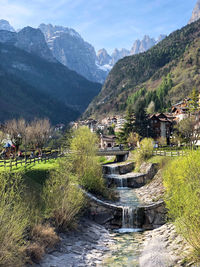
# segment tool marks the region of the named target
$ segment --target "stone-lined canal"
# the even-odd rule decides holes
[[[61,241],[58,247],[45,256],[42,262],[35,266],[48,267],[87,267],[91,266],[120,267],[135,267],[139,266],[140,247],[143,236],[143,229],[152,229],[162,224],[162,219],[159,214],[160,204],[157,206],[145,207],[138,199],[133,188],[135,184],[139,185],[144,183],[148,180],[153,178],[154,172],[152,168],[147,174],[135,174],[131,172],[133,168],[132,164],[112,165],[104,167],[104,174],[109,186],[110,181],[117,186],[116,191],[118,193],[119,199],[114,203],[110,203],[99,200],[90,194],[88,196],[92,204],[88,206],[88,212],[90,220],[86,219],[82,219],[77,231],[66,234],[61,234]],[[96,224],[99,220],[103,222],[102,217],[105,221],[102,225]],[[110,225],[112,230],[107,231],[103,224],[107,227]],[[128,187],[129,183],[132,186]]]
[[[110,251],[106,253],[105,257],[101,266],[110,267],[135,267],[139,266],[139,262],[140,248],[142,236],[142,229],[134,228],[134,221],[135,211],[137,207],[141,204],[136,195],[133,189],[126,187],[119,187],[116,189],[119,196],[119,202],[115,203],[123,207],[122,220],[122,228],[117,229],[113,231],[111,235],[113,242],[110,247]]]

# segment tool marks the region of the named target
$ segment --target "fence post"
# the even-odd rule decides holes
[[[172,150],[171,153],[171,158],[173,155],[172,154]]]

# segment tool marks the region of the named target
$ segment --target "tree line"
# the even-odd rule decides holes
[[[35,118],[35,119],[29,122],[22,118],[18,119],[15,119],[7,121],[2,125],[0,133],[0,141],[3,147],[6,142],[7,142],[11,141],[15,148],[15,152],[19,151],[20,146],[24,148],[24,149],[26,153],[27,148],[37,149],[41,150],[47,142],[50,139],[53,132],[53,129],[48,119],[39,119]]]

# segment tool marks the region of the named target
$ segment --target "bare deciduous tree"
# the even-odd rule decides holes
[[[42,148],[49,138],[51,134],[52,130],[50,123],[48,119],[34,119],[32,122],[28,123],[23,119],[15,119],[8,121],[5,123],[4,130],[4,134],[7,134],[9,138],[15,146],[17,151],[19,150],[19,146],[24,143],[25,151],[25,155],[26,153],[26,149],[27,145],[29,145],[36,148],[42,149]]]
[[[4,131],[6,135],[7,133],[9,137],[12,142],[15,146],[16,147],[16,151],[18,151],[19,147],[22,143],[23,141],[26,146],[26,139],[27,133],[26,128],[27,130],[27,124],[25,120],[23,119],[17,119],[19,120],[14,119],[13,120],[7,121],[5,124]]]
[[[35,120],[31,122],[27,128],[28,136],[29,143],[30,143],[36,147],[34,148],[37,148],[42,149],[45,144],[50,137],[52,132],[52,129],[50,123],[48,119],[35,119]]]

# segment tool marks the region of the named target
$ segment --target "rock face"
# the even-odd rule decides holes
[[[145,52],[152,47],[161,41],[167,36],[165,35],[160,35],[156,41],[154,38],[151,38],[147,35],[145,35],[143,39],[140,41],[141,40],[136,40],[133,45],[132,50],[131,48],[130,54],[132,55],[140,53]]]
[[[45,37],[47,43],[55,58],[70,69],[75,71],[85,77],[89,80],[93,81],[97,81],[103,83],[106,77],[107,72],[99,67],[96,63],[97,59],[95,50],[93,46],[83,40],[83,38],[74,30],[69,28],[58,26],[54,26],[50,24],[47,25],[42,23],[39,27],[43,33]]]
[[[200,18],[200,0],[198,0],[193,10],[192,15],[192,16],[189,22],[188,21],[189,24],[196,21]]]
[[[0,43],[12,44],[13,46],[17,41],[17,33],[8,31],[6,30],[0,30]]]
[[[44,36],[40,30],[29,27],[24,27],[17,35],[17,41],[15,45],[19,48],[20,48],[30,53],[36,54],[41,57],[51,62],[56,62],[56,60],[53,56],[51,52],[46,43]]]
[[[40,30],[29,27],[25,27],[20,31],[18,33],[5,30],[0,30],[0,42],[6,44],[11,44],[27,52],[34,54],[43,58],[50,62],[57,62],[57,61],[53,56],[51,52],[46,43],[44,36]]]
[[[123,58],[130,55],[130,51],[126,49],[122,48],[121,50],[115,49],[113,53],[112,54],[112,60],[111,62],[113,66],[118,60],[120,60],[122,58]]]
[[[1,19],[0,22],[0,30],[4,30],[8,31],[15,32],[14,28],[10,25],[8,21]]]
[[[167,36],[162,34],[161,35],[160,34],[157,40],[153,39],[155,38],[151,38],[147,35],[146,34],[142,40],[137,40],[134,42],[132,47],[130,51],[124,48],[120,49],[120,50],[116,48],[110,56],[105,49],[102,49],[98,51],[97,56],[97,64],[106,70],[107,68],[108,72],[114,66],[117,61],[127,56],[128,56],[145,52],[152,47],[161,41]]]
[[[104,66],[102,65],[107,65],[107,64],[109,65],[112,59],[111,57],[106,50],[107,49],[102,48],[104,49],[99,50],[97,54],[97,57],[99,65]]]

